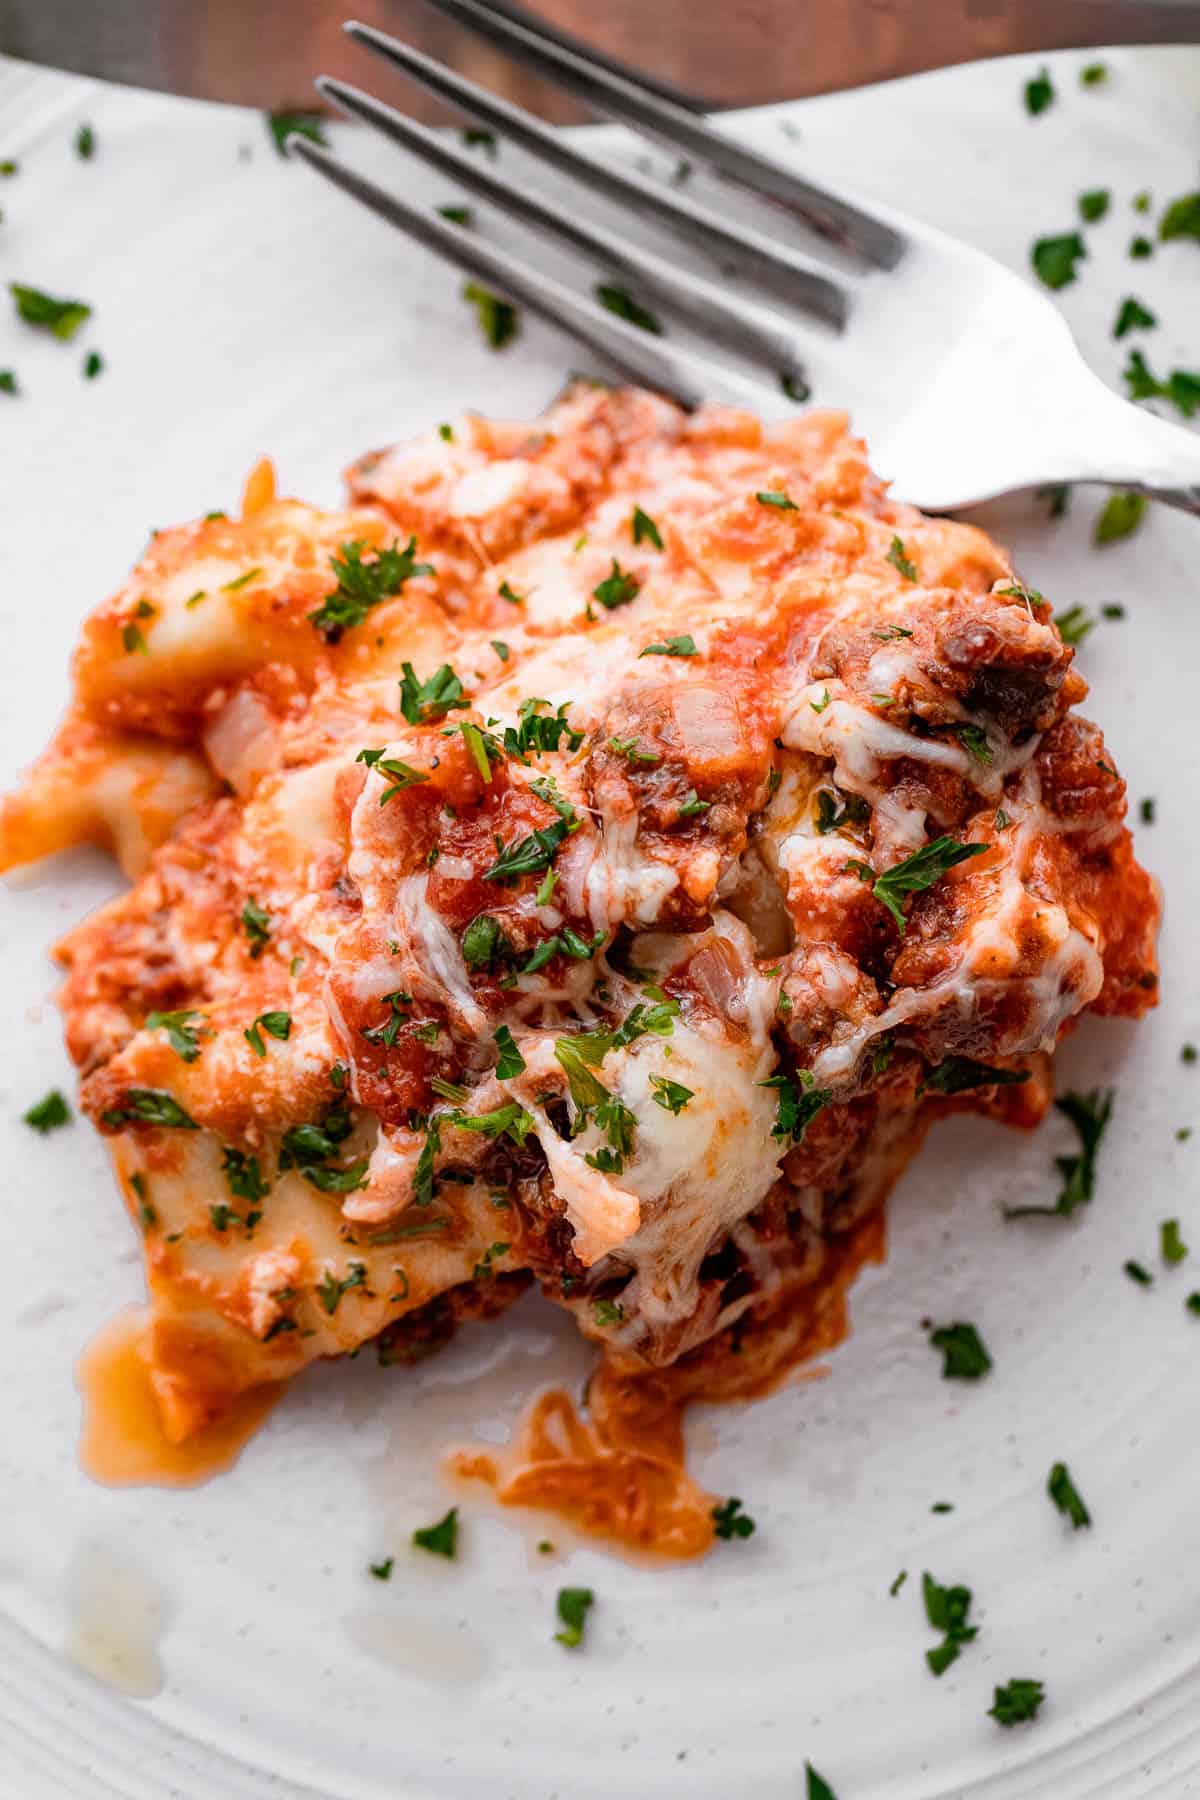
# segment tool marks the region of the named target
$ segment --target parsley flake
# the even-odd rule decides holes
[[[1026,109],[1029,114],[1036,117],[1049,108],[1057,97],[1048,69],[1044,66],[1036,76],[1027,82],[1024,89],[1024,100]]]
[[[203,1014],[195,1009],[180,1009],[171,1012],[153,1011],[146,1016],[144,1028],[148,1030],[163,1029],[166,1033],[169,1045],[182,1060],[188,1063],[196,1061],[200,1054],[198,1034],[191,1021],[203,1018]]]
[[[1181,196],[1168,205],[1160,222],[1158,235],[1163,242],[1177,238],[1191,237],[1200,242],[1200,189]]]
[[[400,704],[402,715],[409,724],[415,726],[436,721],[452,710],[466,710],[466,704],[462,682],[449,664],[443,664],[425,681],[419,681],[410,662],[402,662],[402,680],[400,686]]]
[[[1096,621],[1081,605],[1076,604],[1061,613],[1054,615],[1053,621],[1063,642],[1074,647],[1078,646],[1094,628]]]
[[[931,842],[873,880],[872,886],[874,895],[890,912],[901,934],[906,931],[906,922],[900,903],[907,894],[925,891],[934,885],[952,868],[964,860],[984,853],[991,846],[980,843],[963,844],[944,834]]]
[[[1127,296],[1121,303],[1113,329],[1113,338],[1120,339],[1132,330],[1156,328],[1158,323],[1157,317],[1132,296]]]
[[[1176,1265],[1186,1259],[1189,1250],[1181,1239],[1179,1220],[1172,1218],[1163,1221],[1160,1226],[1160,1250],[1163,1261],[1170,1265]]]
[[[394,1568],[394,1557],[389,1557],[377,1563],[368,1564],[370,1574],[377,1580],[385,1582],[390,1579]]]
[[[286,142],[289,135],[299,136],[319,146],[328,147],[322,117],[316,113],[292,110],[279,110],[266,113],[267,130],[279,156],[286,156]]]
[[[555,1641],[569,1648],[576,1648],[582,1643],[588,1614],[594,1603],[594,1592],[586,1588],[563,1588],[558,1591],[556,1602],[557,1615],[564,1628],[555,1634]]]
[[[56,1089],[49,1092],[22,1115],[23,1122],[43,1136],[69,1123],[71,1115],[67,1102],[60,1091]]]
[[[1171,402],[1184,417],[1191,418],[1200,407],[1200,372],[1176,369],[1161,381],[1149,368],[1141,351],[1133,350],[1122,374],[1131,400],[1161,398]]]
[[[1099,546],[1126,538],[1134,533],[1142,523],[1147,503],[1145,495],[1129,491],[1117,491],[1110,495],[1097,520],[1094,530],[1094,542]]]
[[[1094,223],[1102,219],[1108,212],[1111,202],[1111,192],[1107,189],[1097,189],[1083,192],[1078,196],[1078,206],[1081,217],[1085,222]]]
[[[651,1074],[650,1079],[653,1100],[664,1109],[676,1116],[686,1109],[689,1102],[694,1096],[694,1091],[659,1074]]]
[[[972,1599],[971,1591],[962,1586],[945,1587],[938,1583],[926,1571],[923,1575],[923,1594],[926,1613],[930,1626],[944,1633],[943,1640],[939,1646],[926,1652],[926,1663],[935,1676],[940,1677],[958,1657],[962,1646],[976,1638],[978,1628],[967,1625]]]
[[[32,287],[17,283],[9,283],[9,291],[13,296],[18,314],[23,321],[31,325],[48,331],[60,341],[70,341],[93,312],[91,306],[78,300],[58,299]]]
[[[731,1497],[711,1509],[715,1536],[724,1540],[746,1539],[756,1531],[756,1520],[743,1512],[741,1498]]]
[[[1078,231],[1037,239],[1031,250],[1031,262],[1036,274],[1043,284],[1054,290],[1058,290],[1074,282],[1077,274],[1076,263],[1087,258],[1087,249]]]
[[[271,915],[258,904],[254,896],[249,896],[243,906],[240,919],[247,938],[250,956],[254,961],[261,957],[270,939],[271,933]]]
[[[799,510],[786,492],[776,490],[756,491],[755,498],[760,505],[774,508],[781,511],[792,510]]]
[[[647,646],[639,652],[639,658],[652,655],[661,655],[675,657],[691,657],[699,654],[694,638],[689,634],[682,634]]]
[[[501,350],[516,338],[520,330],[518,309],[513,303],[502,298],[480,284],[470,281],[464,285],[461,296],[475,308],[485,340],[493,350]]]
[[[893,535],[886,559],[907,581],[915,583],[920,579],[916,565],[906,555],[904,541],[897,535]]]
[[[641,305],[639,301],[624,288],[611,284],[597,284],[594,289],[595,296],[608,311],[640,329],[655,335],[662,335],[663,328],[657,316]]]
[[[641,507],[635,504],[631,521],[632,540],[635,546],[640,545],[644,540],[650,543],[660,551],[664,548],[662,538],[656,523]]]
[[[455,1558],[457,1549],[458,1511],[456,1507],[452,1507],[443,1518],[431,1526],[415,1529],[412,1534],[412,1542],[414,1546],[450,1559]]]
[[[943,1360],[942,1379],[977,1380],[984,1376],[994,1365],[975,1325],[963,1322],[957,1322],[951,1325],[935,1328],[930,1332],[929,1340],[931,1347],[942,1352]]]
[[[1052,1466],[1047,1483],[1047,1492],[1058,1511],[1068,1518],[1074,1530],[1092,1526],[1090,1514],[1071,1477],[1066,1463],[1057,1462]]]
[[[612,611],[633,601],[639,591],[640,584],[634,574],[622,571],[617,559],[612,557],[610,574],[592,589],[592,595],[607,611]]]
[[[380,548],[370,561],[364,562],[363,556],[368,547],[364,539],[349,540],[340,544],[338,554],[330,558],[330,565],[336,580],[336,587],[325,595],[321,606],[307,615],[308,620],[330,645],[336,644],[345,631],[362,624],[374,607],[399,594],[409,579],[434,575],[433,565],[415,561],[417,539],[411,534],[406,547],[400,551],[398,538],[390,547]]]
[[[243,1036],[257,1057],[265,1058],[266,1048],[262,1035],[264,1031],[276,1041],[286,1042],[290,1036],[292,1022],[290,1013],[280,1010],[272,1010],[260,1014],[249,1028],[244,1029]]]
[[[1035,1718],[1044,1700],[1044,1686],[1041,1681],[1030,1678],[1013,1678],[1008,1683],[994,1688],[994,1702],[988,1713],[1002,1726],[1009,1727]]]
[[[1054,1206],[1023,1206],[1004,1209],[1008,1219],[1032,1216],[1070,1216],[1077,1208],[1090,1202],[1094,1192],[1096,1160],[1099,1146],[1112,1114],[1114,1097],[1112,1090],[1094,1090],[1089,1093],[1069,1092],[1055,1102],[1056,1108],[1070,1120],[1078,1134],[1081,1148],[1078,1155],[1056,1157],[1056,1165],[1064,1183]]]

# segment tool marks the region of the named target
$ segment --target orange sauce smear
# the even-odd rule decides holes
[[[718,1500],[691,1477],[686,1468],[683,1417],[689,1400],[724,1401],[757,1397],[772,1391],[795,1365],[835,1347],[849,1332],[846,1292],[864,1261],[883,1261],[886,1244],[883,1208],[861,1223],[828,1259],[817,1282],[795,1294],[747,1338],[741,1355],[726,1346],[712,1346],[670,1369],[645,1374],[602,1361],[588,1388],[586,1420],[563,1390],[550,1390],[535,1399],[506,1451],[467,1449],[450,1453],[445,1468],[451,1479],[484,1482],[503,1506],[536,1508],[555,1514],[577,1530],[622,1551],[677,1561],[701,1557],[714,1543],[713,1509]]]
[[[149,1313],[137,1307],[119,1315],[101,1328],[76,1362],[76,1380],[84,1401],[78,1455],[81,1468],[94,1480],[108,1487],[141,1485],[174,1488],[195,1486],[233,1466],[242,1450],[276,1404],[283,1391],[283,1385],[262,1386],[240,1395],[228,1412],[181,1443],[171,1443],[165,1434],[142,1349]]]

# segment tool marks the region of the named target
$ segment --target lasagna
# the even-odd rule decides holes
[[[1087,689],[1043,599],[982,531],[892,502],[840,413],[814,411],[769,430],[748,413],[709,406],[689,415],[651,393],[576,384],[535,424],[466,417],[354,463],[340,512],[277,497],[268,463],[250,477],[242,509],[158,532],[127,582],[83,626],[68,716],[0,820],[5,867],[88,839],[111,847],[132,885],[58,944],[67,1045],[143,1244],[153,1317],[144,1352],[167,1435],[179,1441],[221,1416],[242,1391],[371,1342],[383,1361],[407,1362],[536,1285],[603,1351],[601,1399],[763,1390],[793,1361],[832,1339],[844,1285],[879,1245],[882,1202],[934,1116],[965,1107],[1030,1127],[1048,1106],[1054,1045],[1083,1011],[1136,1016],[1155,1002],[1157,896],[1124,826],[1125,789],[1097,727],[1074,711]]]

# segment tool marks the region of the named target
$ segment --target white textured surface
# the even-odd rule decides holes
[[[139,1265],[98,1144],[82,1125],[41,1142],[16,1120],[52,1082],[69,1086],[44,951],[49,939],[112,886],[98,858],[81,857],[14,882],[3,907],[0,1144],[7,1176],[0,1412],[0,1790],[21,1799],[387,1798],[799,1795],[806,1756],[848,1800],[1119,1800],[1200,1792],[1200,1452],[1194,1418],[1200,1324],[1182,1306],[1200,1276],[1197,1140],[1177,1144],[1175,1129],[1200,1122],[1200,1071],[1179,1064],[1180,1042],[1200,1038],[1194,931],[1200,892],[1193,820],[1200,765],[1195,693],[1200,526],[1159,511],[1131,542],[1097,553],[1088,540],[1099,497],[1082,493],[1060,524],[1015,500],[982,515],[1057,605],[1124,600],[1129,619],[1096,627],[1080,658],[1131,793],[1159,798],[1142,851],[1168,887],[1165,1005],[1141,1028],[1092,1023],[1067,1047],[1063,1085],[1116,1082],[1119,1097],[1092,1210],[1073,1221],[1004,1225],[1001,1203],[1053,1192],[1052,1154],[1070,1147],[1062,1120],[1029,1141],[966,1122],[938,1134],[896,1197],[890,1263],[858,1284],[854,1334],[822,1380],[695,1423],[700,1475],[745,1499],[760,1532],[696,1567],[647,1573],[586,1550],[547,1565],[513,1521],[469,1515],[457,1566],[414,1560],[406,1534],[444,1508],[432,1464],[446,1438],[501,1433],[520,1399],[553,1376],[575,1381],[586,1363],[565,1322],[533,1303],[414,1375],[357,1362],[303,1381],[230,1475],[194,1493],[101,1491],[78,1473],[72,1361],[97,1324],[140,1291]],[[92,300],[97,316],[75,346],[43,342],[0,314],[0,366],[16,366],[26,397],[2,408],[0,773],[7,782],[52,726],[79,617],[124,571],[150,527],[233,501],[254,457],[275,453],[285,487],[327,500],[349,455],[464,408],[536,412],[577,356],[540,328],[499,358],[482,347],[452,278],[274,156],[255,117],[0,68],[0,152],[23,166],[3,187],[5,276]],[[1023,265],[1033,236],[1072,228],[1077,191],[1111,184],[1115,203],[1065,304],[1089,356],[1112,379],[1126,354],[1108,335],[1119,298],[1134,291],[1164,319],[1143,344],[1153,367],[1196,364],[1200,255],[1187,243],[1130,264],[1131,195],[1149,186],[1157,204],[1195,183],[1200,52],[1118,52],[1108,89],[1079,90],[1080,54],[1053,56],[1060,104],[1032,123],[1019,103],[1031,62],[983,65],[787,109],[804,141],[781,135],[782,110],[744,121],[758,138]],[[65,1659],[80,1563],[131,1566],[163,1603],[161,1695],[128,1703]],[[925,1672],[919,1571],[972,1586],[981,1636],[940,1683]],[[997,1366],[975,1389],[942,1382],[918,1321],[974,1318]],[[996,1681],[1041,1676],[1050,1696],[1035,1726],[1001,1733],[985,1715]],[[598,1592],[586,1651],[572,1658],[552,1642],[553,1590],[564,1580]],[[1097,1523],[1071,1537],[1042,1491],[1053,1460],[1068,1460]],[[1179,1271],[1158,1268],[1157,1222],[1176,1214],[1197,1253]],[[80,119],[97,126],[97,160],[80,164],[69,146]],[[1147,1292],[1120,1273],[1130,1255],[1157,1272]],[[109,367],[85,386],[78,365],[94,344]],[[366,1576],[367,1560],[396,1553],[388,1587]]]

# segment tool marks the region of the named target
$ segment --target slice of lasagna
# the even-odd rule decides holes
[[[111,844],[134,885],[60,944],[67,1042],[143,1241],[154,1316],[146,1350],[168,1433],[180,1439],[218,1416],[241,1390],[373,1340],[385,1361],[413,1358],[466,1318],[498,1313],[531,1282],[571,1312],[619,1376],[673,1367],[695,1389],[737,1357],[743,1385],[762,1384],[814,1341],[814,1322],[850,1275],[886,1193],[936,1112],[965,1105],[1030,1126],[1048,1105],[1048,1054],[1081,1011],[1137,1015],[1155,1001],[1156,896],[1124,826],[1125,790],[1097,728],[1072,711],[1087,691],[1043,601],[980,531],[890,502],[841,414],[815,412],[771,431],[744,413],[708,408],[689,416],[650,394],[577,385],[535,425],[469,418],[355,464],[343,513],[275,498],[268,469],[252,478],[244,510],[158,533],[126,585],[85,624],[68,718],[0,822],[6,866],[84,839]]]

